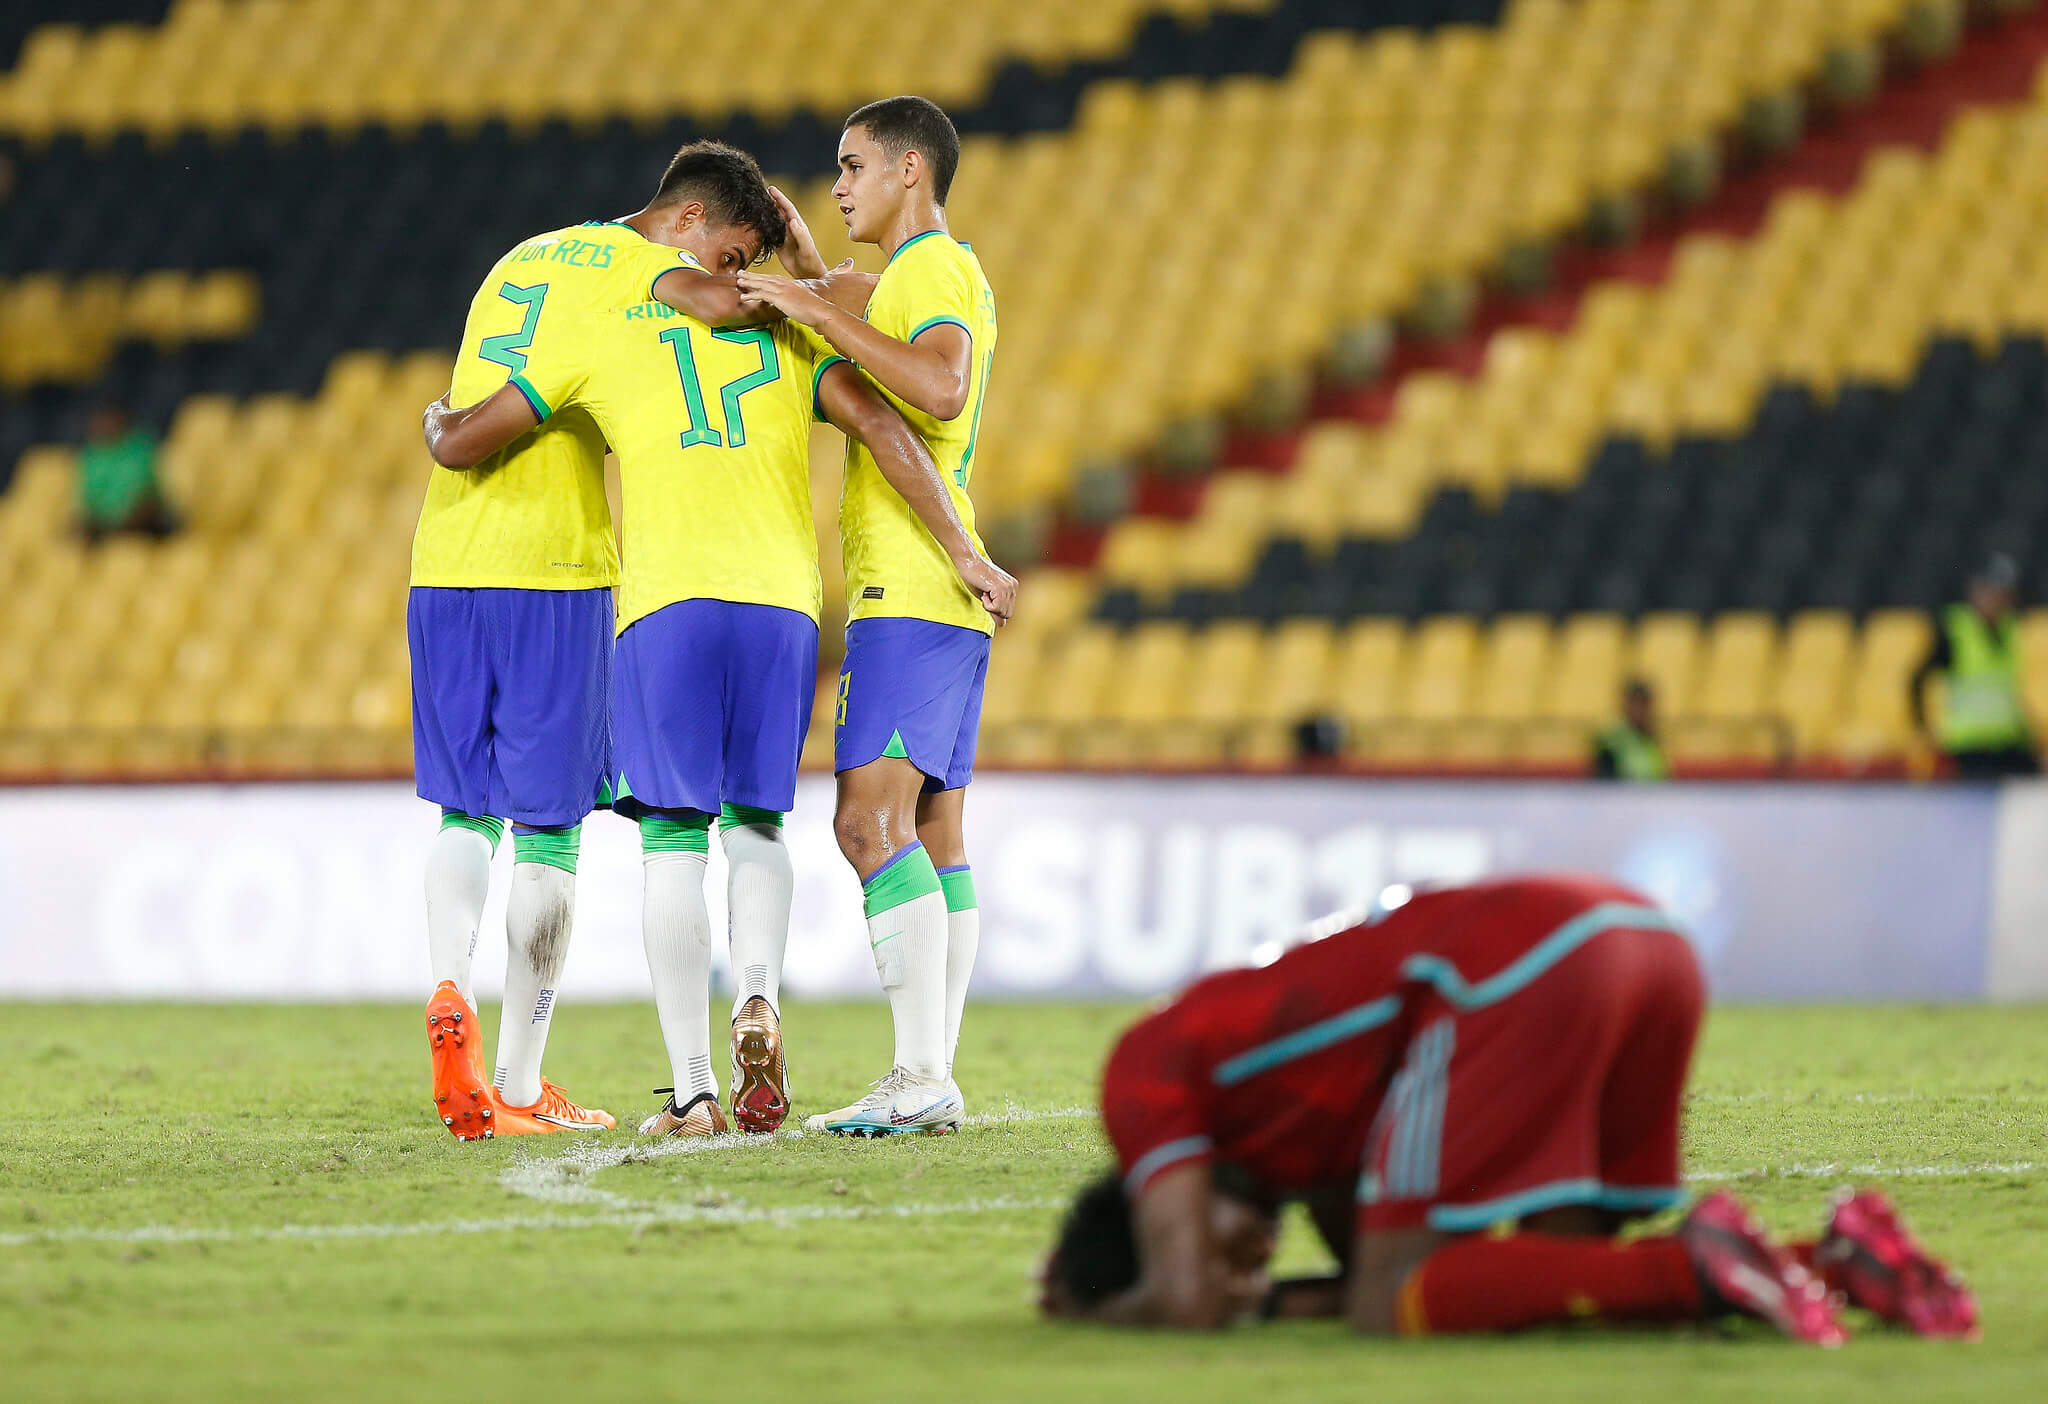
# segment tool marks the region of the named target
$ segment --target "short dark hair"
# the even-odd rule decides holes
[[[1049,1277],[1064,1289],[1075,1305],[1085,1310],[1134,1285],[1140,1276],[1132,1211],[1120,1177],[1113,1172],[1083,1189],[1066,1215],[1047,1270]]]
[[[874,101],[854,111],[845,122],[845,128],[865,127],[892,160],[913,149],[919,152],[932,169],[934,203],[944,206],[959,163],[961,144],[957,129],[943,110],[930,100],[914,96],[900,96]]]
[[[752,155],[719,141],[701,140],[684,145],[673,158],[660,181],[651,204],[657,207],[694,199],[701,202],[712,221],[753,229],[761,236],[763,256],[779,248],[787,237],[787,221],[771,197],[761,167]]]
[[[1121,1176],[1113,1171],[1084,1188],[1071,1206],[1047,1267],[1047,1277],[1062,1286],[1075,1305],[1085,1310],[1139,1282],[1140,1270],[1133,1211]],[[1210,1165],[1211,1189],[1216,1196],[1230,1198],[1268,1215],[1278,1214],[1281,1201],[1242,1166],[1232,1162],[1216,1162]]]

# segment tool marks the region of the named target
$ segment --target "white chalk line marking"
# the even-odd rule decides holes
[[[525,1197],[556,1204],[600,1205],[617,1210],[643,1210],[657,1206],[598,1189],[586,1182],[597,1173],[621,1165],[680,1155],[769,1152],[810,1137],[799,1128],[787,1127],[769,1136],[733,1132],[705,1138],[619,1143],[582,1142],[557,1155],[522,1158],[500,1175],[500,1186]],[[1036,1109],[1009,1106],[1000,1111],[975,1114],[965,1118],[964,1126],[996,1128],[1039,1121],[1093,1118],[1094,1108],[1076,1106]]]
[[[679,1155],[735,1151],[759,1153],[808,1138],[802,1130],[791,1128],[767,1137],[734,1133],[709,1138],[616,1144],[576,1141],[559,1155],[518,1159],[499,1177],[502,1188],[546,1203],[592,1206],[593,1212],[536,1214],[394,1223],[293,1224],[246,1228],[149,1225],[127,1229],[70,1229],[0,1232],[0,1248],[73,1243],[129,1245],[387,1239],[434,1236],[611,1228],[643,1229],[666,1225],[764,1225],[787,1228],[809,1223],[1033,1212],[1063,1207],[1065,1200],[1000,1196],[939,1203],[837,1204],[760,1208],[732,1202],[689,1203],[635,1200],[577,1182],[616,1165]],[[993,1128],[1040,1121],[1093,1118],[1095,1109],[1077,1106],[1036,1109],[1013,1106],[965,1118],[965,1126]]]
[[[1779,1165],[1742,1170],[1705,1170],[1689,1172],[1683,1177],[1689,1182],[1715,1183],[1735,1181],[1785,1179],[1952,1178],[2031,1173],[2043,1168],[2037,1161],[1904,1166],[1856,1165],[1835,1162]]]
[[[1685,1100],[1691,1104],[1714,1105],[1780,1105],[1802,1107],[1837,1103],[1879,1105],[1957,1103],[1961,1104],[2034,1103],[2048,1101],[2048,1093],[2024,1091],[1995,1093],[1738,1093],[1688,1092]]]
[[[938,1203],[815,1205],[762,1208],[727,1202],[688,1203],[635,1200],[580,1182],[614,1166],[685,1154],[758,1153],[808,1138],[802,1130],[786,1129],[772,1136],[728,1135],[700,1139],[620,1144],[574,1143],[558,1155],[517,1160],[499,1177],[502,1188],[545,1203],[592,1206],[593,1211],[394,1223],[290,1224],[246,1229],[150,1225],[127,1229],[68,1229],[0,1233],[0,1247],[79,1243],[130,1245],[386,1239],[608,1228],[644,1229],[668,1225],[765,1225],[789,1229],[810,1223],[1034,1212],[1064,1207],[1065,1199],[997,1197]],[[1687,1172],[1685,1179],[1693,1184],[1783,1179],[1955,1178],[2036,1173],[2045,1167],[2037,1161],[1893,1166],[1826,1162]],[[1078,1106],[1036,1109],[1012,1107],[967,1118],[967,1126],[996,1126],[1094,1117],[1095,1109]]]
[[[13,1247],[63,1243],[148,1244],[228,1243],[267,1241],[374,1240],[415,1237],[602,1228],[643,1229],[661,1225],[767,1225],[788,1228],[811,1222],[935,1217],[1036,1211],[1060,1207],[1064,1200],[998,1197],[943,1203],[911,1203],[892,1205],[821,1205],[762,1208],[733,1205],[674,1204],[638,1210],[580,1214],[539,1214],[405,1223],[319,1224],[248,1228],[192,1228],[158,1225],[122,1230],[82,1229],[0,1234],[0,1246]]]

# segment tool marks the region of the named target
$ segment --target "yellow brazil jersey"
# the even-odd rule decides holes
[[[524,373],[528,389],[557,412],[587,412],[619,456],[624,518],[624,577],[616,617],[619,631],[669,604],[697,598],[776,606],[820,617],[821,586],[809,484],[809,444],[822,345],[808,329],[789,324],[717,330],[651,299],[630,306],[592,309],[550,355],[535,354]]]
[[[977,436],[994,353],[997,331],[994,296],[972,249],[941,231],[926,231],[899,246],[874,288],[865,319],[884,334],[905,341],[942,322],[962,326],[972,339],[970,391],[960,416],[943,421],[888,396],[935,458],[963,524],[973,536],[976,524],[969,494]],[[848,440],[840,518],[850,618],[912,617],[994,633],[992,620],[975,595],[962,582],[944,551],[886,480],[866,447]]]
[[[577,589],[612,586],[618,578],[618,559],[603,480],[604,436],[584,412],[550,417],[537,407],[545,423],[471,470],[433,469],[414,542],[411,583],[419,587]],[[494,266],[473,299],[451,385],[450,402],[459,407],[483,400],[511,379],[520,382],[532,356],[551,355],[584,325],[591,310],[638,304],[661,273],[695,262],[681,250],[652,243],[623,223],[595,222],[538,235],[517,245]]]

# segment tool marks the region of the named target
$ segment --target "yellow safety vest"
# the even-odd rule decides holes
[[[1624,723],[1617,723],[1602,733],[1601,743],[1615,758],[1616,771],[1618,779],[1634,781],[1660,781],[1668,778],[1669,766],[1663,749],[1655,737],[1643,735]]]
[[[1993,625],[1967,603],[1949,605],[1943,619],[1950,650],[1950,666],[1944,677],[1944,706],[1939,735],[1942,748],[1949,753],[1993,751],[2028,745],[2031,734],[2021,694],[2016,625],[2010,617]]]

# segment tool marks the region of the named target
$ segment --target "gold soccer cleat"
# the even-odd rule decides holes
[[[756,995],[746,1001],[731,1026],[731,1056],[732,1120],[740,1131],[751,1133],[772,1133],[782,1125],[790,1109],[790,1092],[779,1021],[775,1010],[764,997]]]
[[[675,1102],[672,1088],[659,1088],[657,1092],[667,1094],[667,1099],[661,1109],[640,1124],[639,1133],[643,1136],[684,1139],[712,1136],[725,1133],[728,1129],[725,1116],[714,1093],[699,1093],[680,1109]]]

